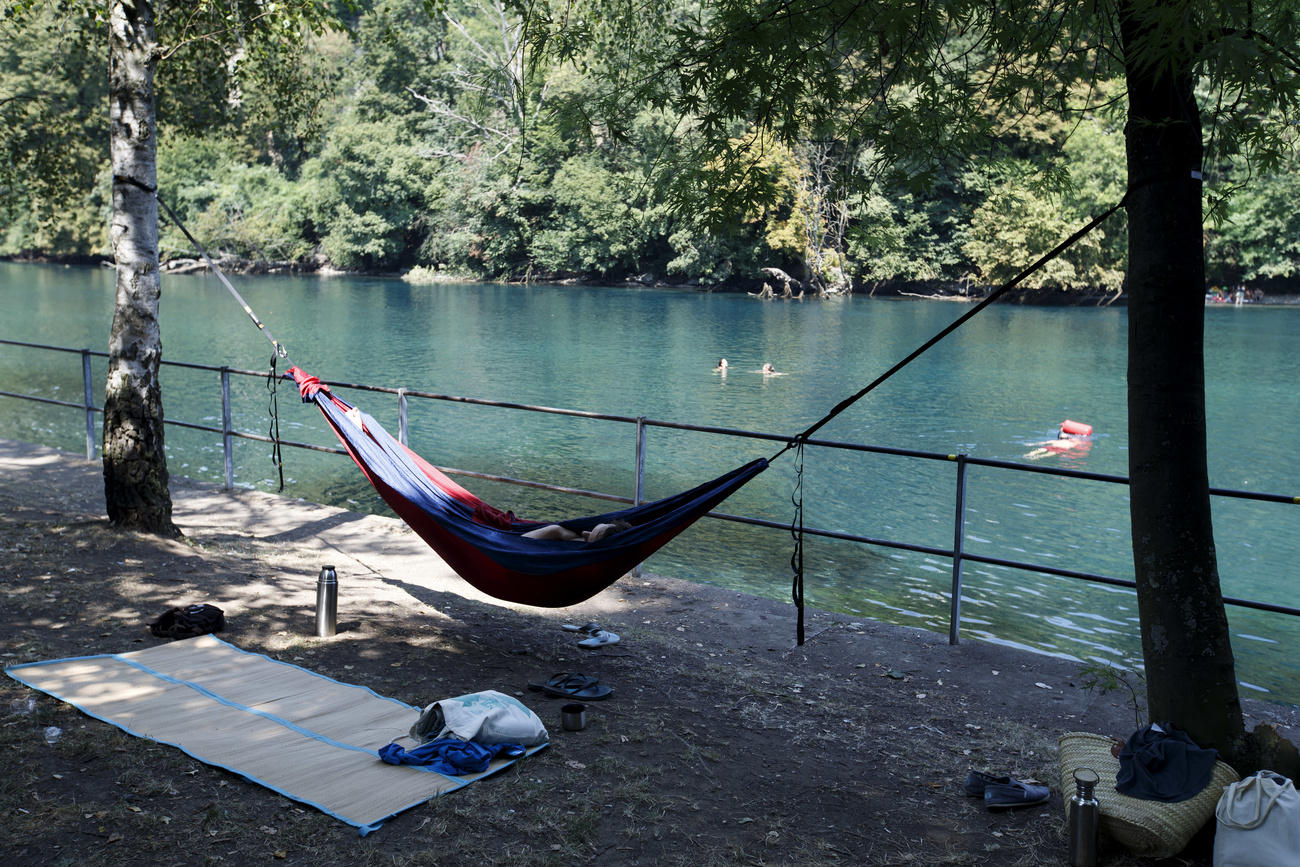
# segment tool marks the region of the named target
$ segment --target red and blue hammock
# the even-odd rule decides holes
[[[496,599],[535,606],[564,607],[592,597],[640,563],[766,468],[769,460],[761,458],[675,496],[614,512],[557,522],[571,530],[582,531],[613,520],[624,520],[632,526],[593,543],[529,538],[521,534],[547,523],[521,520],[482,501],[390,435],[373,418],[332,394],[318,379],[293,366],[288,372],[298,385],[303,401],[315,403],[342,444],[387,504],[467,582]]]

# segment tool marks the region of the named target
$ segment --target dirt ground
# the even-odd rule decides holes
[[[138,649],[156,643],[145,624],[172,606],[208,601],[226,611],[224,640],[415,705],[488,688],[514,695],[536,711],[551,731],[552,746],[493,777],[409,810],[368,836],[314,809],[166,746],[130,736],[9,678],[0,679],[0,814],[5,818],[0,857],[4,864],[547,864],[1064,865],[1065,836],[1057,767],[1057,736],[1076,729],[1125,737],[1135,728],[1133,710],[1117,696],[1082,689],[1079,664],[971,640],[949,647],[945,636],[810,610],[805,645],[796,647],[794,611],[789,604],[656,576],[627,577],[585,604],[557,611],[502,605],[473,592],[395,519],[350,513],[300,501],[173,480],[174,514],[186,537],[176,541],[110,530],[104,517],[100,465],[43,448],[0,440],[0,642],[5,664]],[[1054,790],[1049,805],[996,814],[963,795],[962,780],[970,768],[1048,782]],[[595,675],[615,690],[609,700],[588,704],[588,728],[561,731],[559,705],[525,686],[562,670]],[[340,587],[339,635],[314,637],[315,577],[324,562],[336,566]],[[584,651],[560,624],[596,620],[623,637],[616,646]],[[1270,720],[1294,741],[1300,733],[1298,709],[1251,703],[1249,721]],[[1205,834],[1170,865],[1209,864]],[[1149,864],[1110,848],[1103,864]],[[50,725],[63,731],[51,746],[42,735]]]

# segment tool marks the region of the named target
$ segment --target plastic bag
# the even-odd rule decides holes
[[[519,744],[527,747],[545,743],[550,739],[547,730],[536,714],[516,699],[493,690],[489,690],[436,701],[427,706],[410,731],[410,736],[419,743],[440,738],[453,737],[485,745],[504,744]]]

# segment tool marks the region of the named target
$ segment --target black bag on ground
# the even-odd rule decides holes
[[[174,608],[164,613],[148,626],[154,636],[162,638],[182,639],[222,631],[225,625],[224,614],[221,608],[206,603],[192,605],[182,608]]]

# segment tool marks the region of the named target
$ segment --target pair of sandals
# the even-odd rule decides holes
[[[613,692],[612,688],[599,682],[598,678],[576,673],[557,673],[543,683],[528,683],[529,689],[542,692],[550,697],[591,701],[598,701],[608,698]]]
[[[589,648],[595,648],[617,644],[620,640],[620,636],[601,627],[598,623],[591,621],[581,626],[570,624],[565,624],[560,627],[566,631],[587,634],[589,637],[579,641],[578,646]]]

